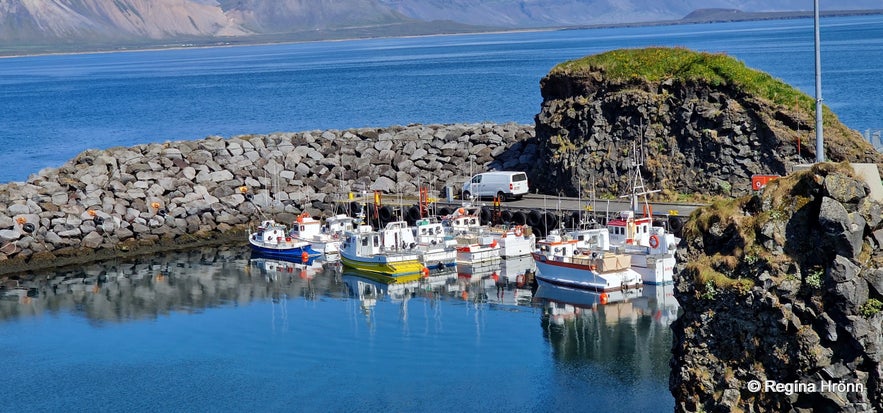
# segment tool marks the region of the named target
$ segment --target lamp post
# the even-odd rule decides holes
[[[820,47],[819,14],[819,0],[814,0],[814,39],[815,61],[815,86],[816,108],[816,162],[821,163],[825,161],[824,148],[822,113],[821,70]]]

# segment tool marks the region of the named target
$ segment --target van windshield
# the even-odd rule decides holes
[[[527,177],[525,173],[517,173],[519,174],[514,174],[512,177],[512,181],[515,182],[519,182],[528,180],[527,179]]]

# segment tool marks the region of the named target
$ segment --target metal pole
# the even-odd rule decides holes
[[[819,12],[819,0],[814,0],[814,33],[815,55],[815,85],[816,107],[816,162],[819,163],[825,162],[823,130],[822,112],[821,70],[820,47]]]

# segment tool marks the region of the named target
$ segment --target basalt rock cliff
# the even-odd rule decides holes
[[[574,195],[591,190],[593,179],[597,194],[622,195],[630,191],[634,153],[643,153],[642,173],[646,186],[667,191],[671,197],[677,194],[715,194],[738,197],[751,191],[751,176],[757,174],[785,175],[796,165],[815,160],[814,99],[771,77],[725,55],[692,52],[684,49],[649,48],[630,50],[617,50],[560,64],[541,80],[542,107],[535,119],[540,156],[531,173],[534,183],[542,192]],[[881,163],[883,158],[860,134],[843,126],[826,107],[825,116],[826,160]]]
[[[678,251],[679,269],[674,292],[684,312],[672,326],[674,339],[670,384],[678,412],[744,411],[749,412],[826,411],[883,412],[883,252],[881,248],[883,221],[880,195],[871,195],[866,178],[858,178],[850,164],[824,164],[772,181],[762,192],[709,206],[694,213],[684,227],[684,238]]]

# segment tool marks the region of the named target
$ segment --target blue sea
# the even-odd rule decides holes
[[[111,261],[72,270],[36,274],[33,280],[7,283],[0,288],[0,411],[466,411],[549,412],[572,411],[671,411],[675,403],[668,390],[671,323],[678,313],[670,288],[646,287],[600,304],[596,295],[563,289],[519,288],[512,277],[531,263],[517,262],[470,273],[436,274],[414,285],[390,287],[324,262],[302,268],[290,263],[253,260],[245,247],[161,254],[135,261]],[[507,122],[531,123],[540,105],[539,80],[560,61],[617,48],[666,45],[730,54],[811,94],[814,89],[812,20],[792,20],[656,27],[549,31],[90,54],[0,58],[0,164],[0,182],[23,179],[42,168],[58,166],[84,149],[243,134],[420,123]],[[847,125],[860,131],[882,129],[883,16],[822,19],[823,99]]]
[[[85,149],[202,138],[210,135],[231,136],[242,134],[398,125],[414,123],[513,122],[531,124],[541,105],[539,81],[556,63],[613,49],[652,46],[677,46],[732,55],[754,68],[766,71],[813,96],[814,90],[813,19],[771,21],[646,27],[398,38],[252,46],[23,57],[0,59],[0,146],[1,182],[23,179],[45,167],[57,167]],[[823,98],[847,126],[862,132],[883,130],[883,65],[883,15],[858,17],[824,18],[821,25]]]

